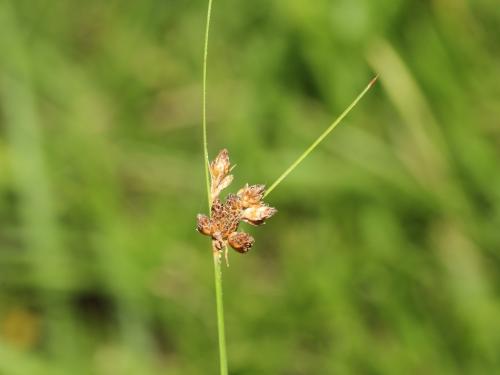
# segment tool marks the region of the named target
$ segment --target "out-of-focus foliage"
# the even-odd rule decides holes
[[[491,374],[500,372],[500,10],[497,0],[314,0],[215,0],[209,60],[209,146],[211,157],[226,146],[237,169],[234,190],[245,183],[271,183],[365,86],[376,72],[381,74],[380,82],[347,119],[266,201],[280,210],[259,232],[247,227],[256,237],[256,247],[246,255],[231,253],[231,267],[224,270],[225,302],[229,363],[232,374]],[[195,232],[195,214],[206,211],[200,126],[202,48],[206,1],[104,1],[0,0],[0,374],[22,374],[214,374],[218,364],[210,241]]]

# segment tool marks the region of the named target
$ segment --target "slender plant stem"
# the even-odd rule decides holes
[[[212,0],[208,0],[208,5],[206,21],[205,35],[204,42],[203,65],[202,92],[203,90],[202,101],[202,120],[203,142],[204,163],[205,167],[205,174],[207,194],[209,210],[210,210],[211,206],[210,184],[209,167],[208,142],[207,137],[207,70],[208,50],[208,46],[210,25],[212,6]]]
[[[214,274],[217,318],[219,348],[220,368],[220,375],[228,375],[227,356],[225,334],[222,279],[222,274],[220,256],[218,252],[213,252]],[[206,184],[209,213],[211,209],[210,181],[209,168],[208,143],[207,138],[207,116],[206,112],[207,94],[207,69],[208,45],[212,5],[212,0],[208,0],[208,7],[206,21],[203,62],[203,86],[202,109],[203,148]]]
[[[220,368],[220,375],[228,375],[228,369],[226,349],[225,331],[224,314],[223,300],[222,277],[221,263],[219,254],[215,251],[213,254],[214,269],[215,283],[216,302],[217,308],[217,320],[218,328],[219,346]]]
[[[366,87],[345,110],[302,154],[285,170],[267,190],[264,197],[270,194],[291,172],[313,151],[329,134],[350,112],[358,103],[363,97],[371,88],[375,83],[378,77],[379,76],[375,76]]]

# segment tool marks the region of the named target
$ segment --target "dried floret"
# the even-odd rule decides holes
[[[228,241],[229,245],[235,250],[241,253],[245,253],[252,247],[254,242],[254,238],[248,234],[243,232],[234,232],[229,236]]]
[[[250,185],[246,184],[243,188],[238,191],[237,195],[240,197],[242,206],[246,208],[257,205],[262,201],[265,190],[265,185]]]
[[[211,224],[211,220],[205,215],[201,214],[197,214],[197,230],[201,233],[205,235],[210,235],[212,232]]]
[[[228,152],[225,148],[219,152],[219,153],[215,159],[211,162],[209,168],[211,180],[211,200],[212,202],[219,197],[221,191],[230,185],[233,179],[233,176],[229,174],[230,170],[230,162]]]
[[[266,220],[275,214],[277,210],[264,204],[260,204],[244,209],[242,217],[242,220],[250,224],[257,226],[265,223],[265,219]]]

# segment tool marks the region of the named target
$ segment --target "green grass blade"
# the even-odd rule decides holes
[[[302,154],[285,170],[267,190],[264,196],[265,197],[271,193],[303,160],[319,145],[340,122],[345,118],[358,103],[373,86],[379,77],[377,76],[370,81],[370,82],[365,88],[355,99],[344,111]]]

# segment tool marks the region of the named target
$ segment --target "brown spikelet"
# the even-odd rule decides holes
[[[263,198],[265,190],[265,185],[250,185],[246,184],[243,188],[238,191],[237,195],[240,197],[242,206],[245,208],[259,204]]]
[[[265,223],[265,221],[274,215],[278,211],[274,208],[268,206],[264,204],[252,206],[247,208],[243,211],[242,220],[250,224],[257,226]]]
[[[205,235],[210,235],[212,232],[211,224],[210,220],[207,216],[202,214],[198,214],[197,217],[197,230],[201,233]]]
[[[254,238],[248,234],[243,232],[234,232],[229,236],[228,241],[229,245],[235,250],[241,253],[245,253],[252,247],[254,242]]]
[[[212,202],[219,197],[221,191],[230,185],[233,179],[233,176],[229,174],[230,170],[230,162],[228,152],[225,148],[219,152],[219,153],[215,159],[211,162],[209,168],[211,179],[211,200]]]

